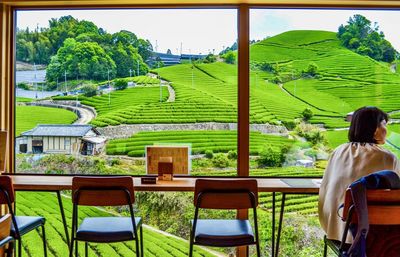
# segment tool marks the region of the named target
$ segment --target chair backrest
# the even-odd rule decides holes
[[[14,202],[14,191],[12,179],[10,176],[2,175],[0,175],[0,204],[8,204],[6,196],[3,191],[7,192],[8,195],[10,200],[10,204]]]
[[[6,164],[6,160],[7,142],[7,132],[5,131],[0,131],[0,173],[1,173],[5,171]]]
[[[74,204],[92,206],[116,206],[129,204],[129,198],[132,205],[135,201],[134,192],[134,181],[132,177],[126,176],[121,176],[119,177],[74,177],[72,181],[72,200]]]
[[[367,190],[368,219],[370,225],[400,225],[400,189],[379,189],[375,190]],[[346,190],[344,209],[343,213],[343,217],[347,217],[349,209],[353,205],[353,201],[350,189]],[[351,223],[357,224],[357,213],[354,213],[351,218]]]
[[[258,204],[258,191],[257,180],[251,179],[239,179],[235,180],[229,179],[222,180],[208,179],[197,179],[195,184],[194,203],[195,206],[200,208],[215,209],[246,209],[256,207]],[[254,207],[253,204],[253,199],[254,201]]]
[[[10,236],[11,222],[12,222],[10,214],[7,214],[0,218],[0,241]],[[5,251],[4,246],[0,248],[0,257],[6,256],[5,255]]]

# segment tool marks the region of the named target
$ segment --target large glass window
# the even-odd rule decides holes
[[[395,26],[398,14],[394,11],[361,10],[279,9],[251,9],[250,32],[251,36],[250,55],[251,76],[250,81],[250,153],[250,175],[267,176],[321,176],[326,165],[326,161],[331,151],[340,144],[347,142],[348,122],[352,112],[363,106],[377,106],[390,114],[393,123],[389,127],[389,139],[385,147],[398,153],[396,142],[397,134],[395,124],[399,106],[398,95],[400,91],[397,86],[399,82],[397,63],[398,50],[400,46],[398,39],[399,33]]]
[[[123,174],[133,174],[158,173],[158,162],[173,162],[175,172],[196,175],[235,175],[237,154],[237,9],[164,9],[136,10],[17,11],[16,50],[16,172],[26,172],[66,174],[70,173]]]

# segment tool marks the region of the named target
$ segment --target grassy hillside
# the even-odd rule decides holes
[[[292,96],[322,111],[331,112],[331,114],[317,113],[310,122],[323,123],[328,127],[336,127],[344,125],[342,118],[346,113],[366,105],[378,106],[386,111],[396,110],[400,108],[400,102],[396,100],[400,93],[399,83],[400,79],[398,74],[390,72],[389,67],[368,57],[359,55],[347,49],[341,47],[335,33],[323,31],[289,31],[257,43],[251,47],[251,62],[261,62],[278,63],[281,77],[288,77],[287,81],[283,83],[283,88],[289,92]],[[318,75],[311,78],[302,78],[298,75],[312,62],[318,66]]]
[[[70,111],[62,109],[56,108],[43,107],[35,106],[16,106],[16,136],[20,135],[21,133],[31,129],[40,124],[70,124],[74,122],[77,118],[76,114]]]
[[[334,32],[322,31],[299,31],[286,32],[251,45],[250,54],[251,63],[250,82],[250,123],[275,123],[292,121],[296,118],[301,118],[303,109],[309,108],[314,112],[311,123],[322,123],[329,128],[349,126],[343,119],[346,113],[365,105],[375,105],[387,111],[400,109],[400,102],[396,100],[400,93],[400,75],[391,72],[388,65],[377,62],[368,57],[359,55],[341,46]],[[168,95],[167,89],[163,88],[161,104],[159,98],[159,87],[151,87],[131,88],[111,94],[111,105],[108,104],[108,95],[98,96],[89,98],[81,97],[82,103],[95,107],[99,114],[93,124],[99,126],[138,123],[175,123],[214,122],[237,122],[237,66],[219,62],[207,64],[187,63],[153,70],[165,80],[169,81],[175,92],[175,102],[166,102]],[[318,67],[316,76],[305,76],[303,73],[312,62]],[[262,63],[275,67],[275,71],[261,70]],[[275,81],[277,76],[281,79],[282,83]],[[147,80],[142,76],[139,80]]]

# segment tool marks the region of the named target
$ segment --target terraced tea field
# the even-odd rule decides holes
[[[17,195],[17,215],[38,215],[46,217],[46,237],[48,241],[48,256],[53,257],[60,257],[68,255],[68,248],[65,242],[65,235],[60,216],[58,204],[56,196],[51,193],[18,192]],[[183,257],[187,256],[189,245],[187,242],[173,237],[167,236],[145,228],[144,231],[144,240],[145,256],[154,257]],[[89,251],[89,256],[113,256],[117,257],[121,256],[135,256],[135,246],[133,241],[129,242],[109,244],[90,244]],[[41,241],[41,234],[36,232],[32,232],[23,237],[23,256],[35,257],[43,255],[43,249]],[[80,207],[80,222],[84,216],[110,216],[110,214],[98,208],[88,207]],[[72,204],[71,199],[64,198],[63,203],[69,227],[72,217]],[[215,255],[196,247],[194,256],[199,257],[211,257]],[[80,243],[80,253],[83,254],[84,250],[83,243]]]
[[[109,141],[106,150],[108,155],[127,155],[135,157],[140,157],[144,156],[145,146],[160,143],[177,143],[181,144],[183,143],[191,145],[192,154],[199,154],[203,153],[207,150],[211,150],[214,152],[226,152],[237,149],[237,131],[162,131],[158,132],[140,132],[127,139],[117,139]],[[295,141],[279,136],[266,135],[258,132],[250,132],[250,139],[251,143],[250,148],[250,153],[256,155],[265,144],[278,147],[282,147],[285,145],[291,145]]]
[[[70,124],[74,122],[77,118],[76,114],[70,111],[62,109],[45,107],[35,106],[16,106],[16,136],[20,135],[21,133],[29,130],[33,128],[39,124]]]
[[[314,115],[310,121],[312,123],[322,123],[326,128],[345,127],[349,125],[343,119],[347,113],[365,105],[372,105],[380,107],[386,111],[400,110],[400,102],[396,100],[400,94],[400,75],[391,72],[388,65],[357,54],[341,46],[334,32],[320,31],[289,31],[251,45],[250,53],[252,69],[250,75],[250,123],[272,123],[289,122],[302,117],[302,111],[306,108],[310,108]],[[219,62],[207,64],[183,64],[160,68],[152,71],[159,74],[161,78],[170,82],[175,92],[175,102],[165,102],[168,96],[167,88],[163,88],[162,99],[160,103],[158,87],[131,88],[111,94],[111,106],[106,95],[89,98],[80,97],[83,103],[95,107],[99,115],[92,123],[97,126],[140,123],[177,123],[216,122],[237,122],[237,66]],[[311,62],[318,66],[317,77],[301,76]],[[159,83],[158,79],[142,76],[127,79],[146,84]],[[261,71],[260,66],[264,62],[276,67],[274,72]],[[273,82],[277,75],[283,80],[282,84]]]

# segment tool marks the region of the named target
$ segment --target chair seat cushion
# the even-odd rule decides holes
[[[27,233],[32,230],[37,228],[45,224],[45,219],[44,217],[36,216],[15,216],[16,221],[17,225],[20,235],[21,236]],[[14,225],[14,223],[11,227],[11,235],[15,238],[19,238],[19,237],[16,233]]]
[[[131,240],[136,239],[133,230],[132,221],[130,217],[94,217],[92,218],[85,218],[79,227],[76,233],[76,239],[78,240],[90,242],[117,242]],[[135,219],[136,228],[140,226],[142,222],[140,216]]]
[[[196,228],[194,236],[194,240],[195,244],[224,247],[247,245],[255,243],[255,238],[249,220],[214,220],[198,219],[197,222]]]

